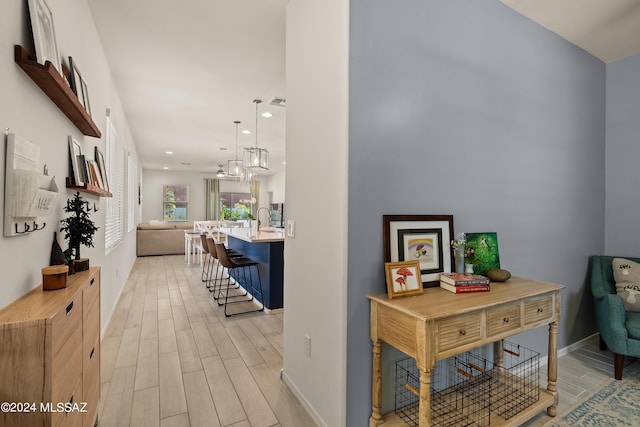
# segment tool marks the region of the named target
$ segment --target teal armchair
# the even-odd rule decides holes
[[[600,336],[600,349],[604,350],[608,347],[614,354],[614,375],[616,380],[621,380],[623,370],[624,356],[640,357],[640,312],[626,312],[623,299],[616,294],[615,281],[613,275],[612,258],[623,258],[640,263],[640,258],[605,256],[590,256],[591,278],[591,289],[594,299],[596,321]]]

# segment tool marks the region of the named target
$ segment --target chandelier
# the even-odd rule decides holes
[[[256,115],[255,136],[255,147],[245,148],[244,151],[244,165],[247,170],[245,174],[249,172],[253,174],[259,170],[268,171],[269,169],[269,153],[267,149],[262,149],[258,147],[258,106],[262,101],[258,98],[253,101],[255,104]]]
[[[232,178],[237,178],[242,179],[244,175],[244,170],[243,161],[238,159],[238,125],[242,122],[238,121],[234,121],[236,127],[235,144],[236,144],[235,151],[235,160],[229,160],[228,163],[227,173],[227,177]]]

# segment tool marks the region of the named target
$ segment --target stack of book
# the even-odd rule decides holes
[[[440,287],[448,291],[455,293],[485,292],[490,291],[490,281],[487,277],[479,275],[466,273],[440,273]]]

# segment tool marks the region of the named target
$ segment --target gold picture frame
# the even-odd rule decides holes
[[[391,262],[385,262],[385,271],[388,299],[396,297],[423,294],[423,289],[420,268],[420,263],[417,259],[413,261]]]

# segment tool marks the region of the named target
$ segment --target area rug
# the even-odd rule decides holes
[[[587,398],[545,424],[544,427],[612,427],[625,426],[636,427],[640,426],[640,409],[638,402],[640,395],[640,360],[633,363],[624,368],[622,381],[609,380]]]

